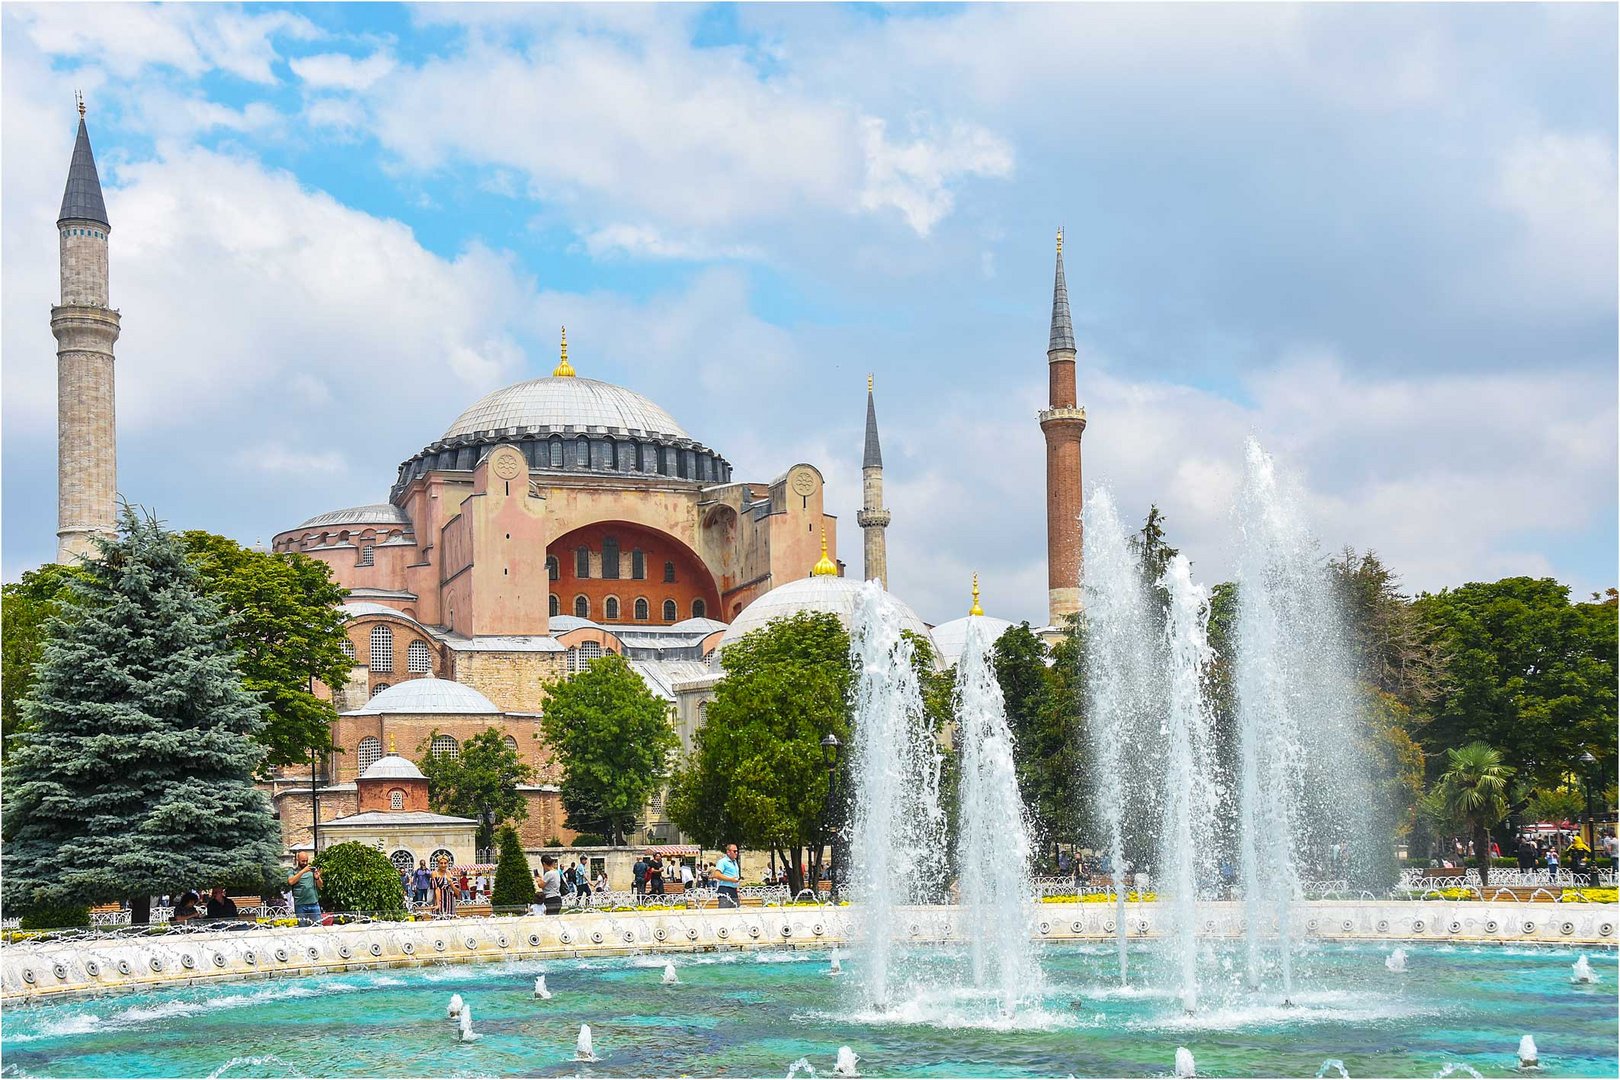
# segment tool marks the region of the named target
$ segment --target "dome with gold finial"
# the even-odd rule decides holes
[[[839,567],[829,558],[827,544],[826,531],[824,526],[821,532],[821,551],[819,560],[812,566],[811,576],[837,576]]]
[[[1015,624],[1007,620],[985,615],[981,606],[978,576],[976,572],[973,576],[970,610],[966,616],[940,624],[932,629],[931,636],[942,667],[954,666],[958,661],[964,649],[969,626],[978,623],[984,630],[988,640],[992,643]]]

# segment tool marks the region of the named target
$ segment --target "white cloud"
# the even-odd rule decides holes
[[[395,69],[397,63],[390,54],[380,51],[359,59],[342,53],[330,53],[294,58],[289,61],[290,68],[306,85],[316,89],[365,90]]]
[[[586,232],[583,237],[586,250],[594,258],[608,258],[618,255],[640,258],[704,261],[760,259],[763,255],[759,249],[745,245],[713,245],[699,239],[674,239],[653,226],[614,223]]]
[[[312,40],[320,35],[314,25],[301,16],[284,10],[253,14],[221,5],[154,5],[113,3],[90,6],[71,4],[8,5],[7,14],[16,18],[32,42],[46,54],[93,63],[123,77],[133,77],[152,67],[171,68],[191,77],[216,69],[251,82],[266,84],[278,81],[272,67],[280,57],[275,39]]]
[[[1522,229],[1519,245],[1511,250],[1509,272],[1529,300],[1561,307],[1614,302],[1616,283],[1615,238],[1620,229],[1616,192],[1618,182],[1614,139],[1594,133],[1568,134],[1548,131],[1516,140],[1501,156],[1494,195],[1498,204],[1516,216]]]
[[[344,455],[337,451],[304,451],[291,448],[281,442],[270,442],[239,451],[234,457],[238,467],[259,473],[288,475],[294,478],[329,480],[348,471],[348,465]]]
[[[942,135],[922,135],[903,145],[889,141],[883,120],[864,116],[861,123],[866,160],[866,178],[860,201],[866,209],[897,208],[917,234],[925,237],[952,208],[953,200],[947,182],[960,176],[1007,177],[1012,171],[1013,152],[1005,142],[984,129],[967,125],[956,125]]]

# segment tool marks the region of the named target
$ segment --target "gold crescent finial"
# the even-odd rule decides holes
[[[838,571],[837,565],[828,557],[826,527],[824,523],[821,530],[821,557],[814,565],[811,572],[813,576],[836,576]]]
[[[388,747],[388,755],[396,755],[395,736],[390,732]]]
[[[972,605],[968,614],[971,616],[982,616],[984,613],[980,605],[980,592],[978,578],[976,571],[973,575],[972,596]]]
[[[573,377],[577,374],[570,364],[568,358],[566,331],[566,327],[562,326],[561,331],[560,361],[553,373],[553,377]]]
[[[76,90],[75,95],[77,110],[82,120],[85,117],[86,111],[82,92]]]

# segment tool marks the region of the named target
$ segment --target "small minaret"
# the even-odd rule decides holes
[[[58,344],[58,562],[65,564],[94,553],[93,536],[115,536],[117,499],[114,346],[120,331],[119,313],[109,307],[108,218],[84,117],[82,97],[78,103],[80,119],[59,219],[61,305],[51,308],[51,328]]]
[[[862,470],[863,506],[857,513],[857,523],[863,529],[864,547],[864,580],[878,580],[887,590],[886,535],[885,531],[891,520],[890,512],[882,506],[883,470],[873,395],[873,377],[869,374],[864,450]]]
[[[1082,507],[1081,440],[1086,424],[1085,409],[1078,407],[1076,393],[1076,349],[1070,314],[1062,255],[1064,234],[1058,230],[1056,268],[1048,352],[1049,378],[1049,407],[1038,414],[1046,442],[1049,594],[1049,618],[1051,625],[1060,625],[1065,617],[1079,612],[1082,563],[1082,540],[1080,516]]]

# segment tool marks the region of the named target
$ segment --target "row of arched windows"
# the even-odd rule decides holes
[[[650,622],[650,603],[646,597],[637,597],[633,602],[631,621],[639,623]],[[617,597],[609,596],[603,600],[603,620],[611,622],[622,619],[621,601]],[[587,619],[592,617],[589,597],[582,594],[573,598],[572,613],[576,618]],[[665,599],[661,610],[663,622],[675,623],[680,617],[679,608],[675,599]],[[695,598],[691,605],[691,618],[706,618],[706,602],[701,598]],[[549,614],[554,617],[562,614],[561,598],[554,593],[549,596]]]
[[[392,628],[386,625],[376,625],[371,628],[368,661],[369,670],[379,673],[392,673],[394,669],[394,641]],[[425,641],[419,639],[411,642],[407,649],[407,672],[413,674],[431,674],[433,670],[431,649]],[[356,657],[352,642],[345,641],[344,653],[351,658]]]
[[[622,577],[622,562],[620,546],[616,539],[610,537],[603,540],[600,575],[605,580],[616,580]],[[591,552],[588,546],[582,545],[574,550],[574,577],[581,580],[590,579],[592,575]],[[629,579],[634,580],[646,580],[646,554],[640,549],[633,549],[630,553]],[[558,581],[560,577],[560,562],[554,554],[546,559],[548,577],[549,581]],[[674,583],[676,579],[676,564],[672,561],[664,561],[663,580],[667,583]]]
[[[600,643],[592,641],[582,642],[579,646],[568,648],[565,655],[565,669],[567,673],[572,674],[583,670],[592,661],[604,655],[614,654],[613,650],[604,648]]]

